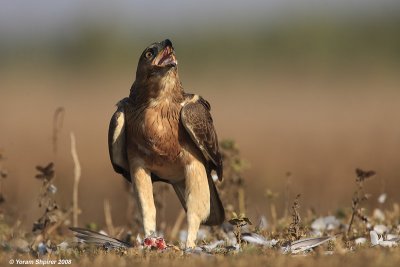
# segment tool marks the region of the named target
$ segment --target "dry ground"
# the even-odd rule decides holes
[[[397,266],[400,262],[399,250],[378,250],[371,248],[360,252],[342,255],[287,256],[274,252],[264,252],[260,253],[250,252],[242,254],[230,256],[212,256],[208,257],[196,256],[182,256],[181,253],[147,253],[144,255],[131,252],[124,256],[100,253],[99,255],[89,257],[83,256],[78,258],[73,258],[72,264],[66,266],[113,266],[117,267],[132,266],[186,266],[190,267],[201,266],[235,266],[239,267],[244,266],[282,266],[289,267],[312,266],[362,266],[366,267],[378,266],[382,267],[391,266]],[[11,256],[2,254],[0,261],[1,266],[12,266],[7,263]],[[24,259],[24,257],[18,256],[17,258]],[[30,256],[25,259],[32,259]]]

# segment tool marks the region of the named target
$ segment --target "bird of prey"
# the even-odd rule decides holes
[[[197,233],[201,223],[208,225],[219,225],[225,220],[225,212],[211,174],[215,174],[222,180],[223,169],[221,155],[219,151],[218,141],[210,111],[210,104],[204,99],[198,95],[185,93],[178,74],[178,64],[172,42],[167,39],[161,42],[154,43],[145,49],[141,55],[138,63],[135,80],[130,90],[129,96],[118,102],[117,109],[110,121],[108,141],[110,158],[115,171],[123,176],[132,183],[142,219],[145,236],[149,236],[156,231],[156,211],[153,196],[153,182],[159,181],[168,183],[172,185],[187,214],[188,232],[186,243],[186,248],[194,248]]]

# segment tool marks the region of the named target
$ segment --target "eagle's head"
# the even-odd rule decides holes
[[[137,69],[136,78],[141,80],[162,78],[168,75],[177,73],[177,62],[174,50],[172,43],[168,38],[166,40],[152,44],[145,49],[140,57]]]

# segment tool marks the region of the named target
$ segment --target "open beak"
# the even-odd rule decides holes
[[[174,67],[177,65],[177,61],[175,56],[173,47],[168,45],[161,51],[160,52],[153,61],[152,65],[161,66],[159,67],[170,66]]]

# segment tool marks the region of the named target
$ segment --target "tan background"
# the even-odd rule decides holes
[[[174,42],[178,58],[181,77],[186,91],[200,94],[211,103],[213,116],[220,139],[235,139],[250,167],[245,172],[250,213],[253,218],[268,213],[268,203],[264,195],[267,187],[280,194],[276,202],[279,214],[283,214],[286,172],[292,172],[291,197],[301,192],[303,210],[313,208],[320,213],[334,213],[337,209],[349,207],[354,186],[354,168],[375,169],[379,175],[368,183],[367,190],[374,195],[368,206],[376,206],[376,197],[383,192],[388,193],[388,205],[399,200],[400,146],[400,95],[398,18],[388,10],[379,15],[367,11],[363,16],[349,13],[345,19],[315,8],[312,16],[282,12],[281,17],[272,23],[259,14],[247,22],[240,20],[237,27],[227,19],[218,27],[211,23],[192,21],[187,25],[167,20],[165,25],[148,25],[149,33],[142,24],[134,28],[101,13],[95,13],[86,21],[75,20],[73,26],[61,20],[60,25],[71,32],[61,33],[48,28],[40,34],[40,25],[28,34],[23,24],[1,29],[5,42],[0,48],[2,59],[0,67],[0,147],[7,159],[3,163],[10,175],[4,183],[5,207],[15,218],[22,219],[27,228],[43,212],[36,206],[40,182],[34,178],[36,165],[55,161],[57,174],[58,200],[63,208],[71,204],[73,168],[69,147],[69,133],[73,130],[77,139],[77,147],[82,167],[82,178],[80,187],[81,225],[93,221],[103,225],[103,199],[110,199],[115,224],[126,224],[126,197],[123,179],[114,173],[108,158],[106,138],[109,119],[118,100],[128,95],[140,53],[150,43],[168,37]],[[66,109],[64,124],[59,139],[59,150],[56,156],[52,152],[52,119],[54,111],[59,105]],[[86,14],[83,10],[81,15],[64,15],[67,22]],[[168,210],[171,219],[178,211],[171,206]],[[171,192],[172,206],[179,204]]]

